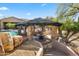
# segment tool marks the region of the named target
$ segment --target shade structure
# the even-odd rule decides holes
[[[51,21],[53,20],[48,19],[36,18],[37,19],[30,20],[26,22],[22,23],[15,24],[18,26],[23,26],[36,25],[52,25],[57,26],[61,26],[63,24],[56,22]]]
[[[46,24],[44,25],[48,24],[52,24],[53,22],[51,20],[39,18],[37,18],[32,20],[31,20],[27,23],[31,24],[35,24],[39,25],[44,24],[42,25]]]
[[[27,22],[20,22],[22,23],[17,23],[16,26],[27,26],[28,25]]]

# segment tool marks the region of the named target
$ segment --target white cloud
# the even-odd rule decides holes
[[[28,16],[32,14],[29,12],[25,14],[28,15]]]
[[[40,5],[43,7],[47,5],[46,3],[45,3]]]
[[[5,7],[0,7],[0,10],[9,10],[9,8]]]

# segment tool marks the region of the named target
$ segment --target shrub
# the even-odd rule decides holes
[[[5,25],[9,28],[15,28],[15,24],[13,23],[8,23]]]

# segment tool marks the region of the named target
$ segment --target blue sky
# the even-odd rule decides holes
[[[52,17],[50,16],[55,17],[56,16],[56,12],[57,8],[58,5],[54,3],[0,3],[0,18],[11,16],[13,16],[21,18],[25,18],[29,19],[41,17],[46,17],[47,16]]]

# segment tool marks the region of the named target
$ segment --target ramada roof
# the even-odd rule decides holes
[[[61,26],[62,24],[58,22],[53,22],[52,20],[48,19],[37,18],[26,22],[15,24],[18,26],[23,26],[36,25],[52,25],[57,26]]]

